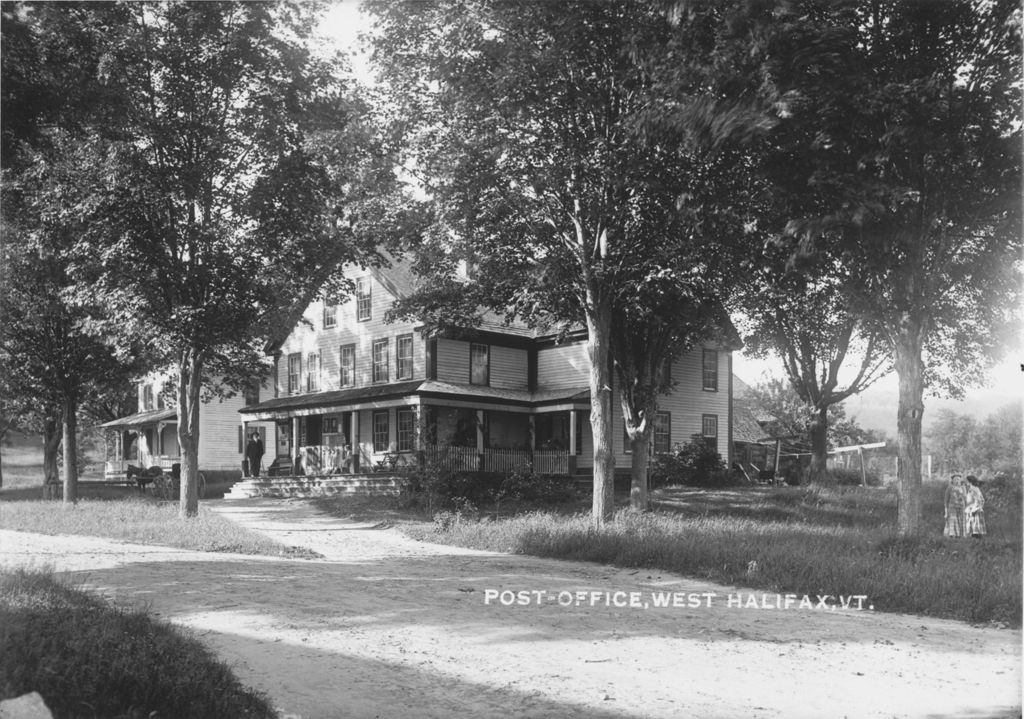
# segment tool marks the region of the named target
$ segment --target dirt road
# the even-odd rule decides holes
[[[190,552],[80,537],[53,537],[0,530],[0,560],[5,565],[52,565],[71,579],[125,602],[141,602],[166,619],[190,628],[234,667],[243,681],[268,693],[284,717],[667,717],[1019,717],[1021,704],[1021,632],[974,627],[958,622],[856,610],[857,599],[843,598],[849,608],[799,605],[802,596],[791,599],[659,573],[456,549],[415,542],[392,530],[325,517],[303,502],[263,500],[223,501],[206,506],[289,544],[314,548],[326,558],[306,560]]]

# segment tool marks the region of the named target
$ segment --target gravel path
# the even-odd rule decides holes
[[[970,627],[960,622],[848,609],[800,608],[770,608],[786,600],[669,574],[474,551],[416,542],[393,530],[327,517],[302,501],[228,500],[207,503],[208,508],[291,545],[311,547],[325,556],[315,560],[200,553],[84,537],[55,537],[0,530],[0,561],[5,565],[52,566],[73,580],[122,601],[144,603],[153,612],[196,633],[234,667],[241,680],[268,693],[284,717],[666,717],[1019,717],[1021,704],[1021,631]],[[655,600],[675,593],[682,606],[655,607]],[[501,592],[526,592],[508,607]]]

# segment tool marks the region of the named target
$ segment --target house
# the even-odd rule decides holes
[[[99,425],[105,430],[106,456],[104,479],[108,481],[122,481],[127,479],[128,467],[145,468],[157,466],[170,471],[180,460],[181,453],[177,438],[177,410],[166,397],[170,372],[157,372],[148,375],[137,384],[139,413]],[[233,479],[240,475],[244,444],[241,427],[238,422],[238,411],[248,404],[257,404],[261,398],[261,391],[257,389],[228,399],[215,399],[201,403],[199,414],[200,440],[198,458],[199,469],[207,473],[231,471]],[[253,427],[266,436],[273,431],[273,424],[260,424]],[[269,383],[262,392],[265,397]]]
[[[398,263],[388,270],[350,268],[346,274],[355,282],[355,298],[343,304],[313,300],[288,334],[267,348],[274,358],[274,397],[239,409],[244,424],[270,423],[268,449],[273,447],[283,474],[359,473],[417,463],[425,455],[456,469],[502,472],[528,465],[541,474],[588,474],[593,462],[585,333],[577,333],[562,339],[493,319],[468,332],[424,338],[415,322],[385,323],[385,314],[395,300],[411,292],[415,278]],[[708,439],[725,459],[732,456],[731,352],[739,346],[730,324],[732,339],[695,349],[675,363],[672,372],[678,386],[661,400],[654,432],[652,452],[664,452],[698,434]],[[619,401],[613,401],[614,449],[620,471],[629,471],[629,450]]]

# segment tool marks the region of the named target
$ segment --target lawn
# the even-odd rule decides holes
[[[306,549],[286,546],[259,533],[246,529],[207,509],[201,500],[199,516],[186,520],[179,518],[177,501],[161,501],[132,487],[94,481],[79,482],[79,503],[74,505],[42,500],[42,475],[41,450],[25,437],[3,447],[4,485],[0,490],[0,528],[56,535],[83,535],[107,537],[131,542],[169,546],[190,550],[310,558],[319,555]],[[213,501],[222,496],[230,484],[208,485],[207,498]]]
[[[55,717],[118,717],[126,719],[153,717],[186,717],[218,719],[225,717],[274,717],[278,715],[264,696],[240,684],[229,668],[199,642],[179,629],[139,611],[121,608],[81,590],[58,583],[49,572],[0,571],[0,698],[10,698],[32,691],[38,691]]]
[[[1019,491],[986,505],[989,535],[982,540],[941,537],[943,484],[933,483],[924,485],[924,535],[908,540],[895,535],[895,492],[890,488],[856,488],[746,487],[715,489],[675,488],[653,492],[655,511],[639,515],[625,508],[627,498],[620,495],[615,519],[599,530],[593,527],[584,502],[555,510],[525,511],[499,519],[454,513],[440,513],[433,522],[411,520],[415,514],[382,502],[376,511],[364,501],[356,506],[338,497],[317,502],[332,514],[385,519],[416,539],[481,549],[671,571],[720,583],[801,595],[866,595],[876,610],[911,613],[1012,627],[1021,627],[1022,545]]]

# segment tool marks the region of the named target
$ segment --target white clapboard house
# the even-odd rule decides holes
[[[243,423],[269,425],[268,458],[276,457],[275,473],[311,475],[376,471],[413,464],[429,456],[456,469],[501,472],[530,465],[538,473],[578,475],[591,472],[592,445],[585,333],[578,332],[563,339],[493,320],[469,332],[424,339],[414,322],[385,323],[385,312],[413,287],[414,278],[405,266],[397,263],[389,269],[349,269],[356,288],[354,298],[340,305],[313,300],[287,335],[268,347],[275,365],[272,396],[239,408]],[[651,451],[658,454],[699,434],[714,445],[723,458],[731,461],[732,391],[731,353],[740,346],[735,331],[725,318],[724,338],[684,355],[674,366],[675,391],[661,398]],[[617,395],[613,404],[617,466],[628,473],[629,449]]]

